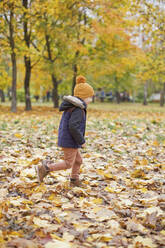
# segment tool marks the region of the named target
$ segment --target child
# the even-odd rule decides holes
[[[82,158],[79,149],[80,148],[85,146],[85,139],[84,139],[86,123],[86,112],[87,106],[92,100],[93,94],[94,96],[94,91],[92,87],[86,82],[86,78],[82,76],[78,76],[76,79],[76,85],[74,89],[74,96],[65,96],[63,101],[59,109],[60,111],[64,111],[61,120],[58,132],[58,146],[62,147],[64,154],[64,160],[61,162],[53,163],[47,160],[43,160],[41,165],[37,166],[36,167],[37,174],[39,182],[42,182],[44,178],[49,172],[54,171],[62,170],[72,168],[71,176],[70,181],[71,185],[80,186],[79,175],[80,170],[80,166],[82,163]]]

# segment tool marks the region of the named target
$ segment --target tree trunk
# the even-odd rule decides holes
[[[119,89],[119,83],[118,79],[116,75],[114,75],[115,87],[115,95],[117,104],[120,104],[121,100]]]
[[[143,105],[147,105],[148,104],[147,99],[147,94],[148,86],[148,82],[146,82],[144,86],[144,96]]]
[[[11,55],[12,65],[12,86],[11,99],[12,97],[11,104],[11,110],[12,112],[16,112],[17,110],[17,102],[16,89],[17,73],[16,57],[15,51],[14,53],[13,51]]]
[[[59,107],[59,103],[58,88],[58,82],[55,76],[53,75],[55,74],[50,75],[52,76],[53,90],[53,100],[54,108],[58,108]]]
[[[72,90],[72,95],[74,95],[74,88],[76,84],[77,70],[78,72],[77,68],[77,64],[74,64],[73,67],[73,73],[74,71],[73,77]]]
[[[31,69],[31,62],[29,57],[25,56],[24,58],[25,64],[25,77],[24,82],[25,98],[25,110],[27,111],[32,110],[30,95],[30,85]]]
[[[160,106],[163,107],[165,102],[165,83],[163,83],[163,87],[161,93],[160,102]]]
[[[78,69],[77,64],[77,60],[79,56],[80,52],[80,50],[77,50],[75,53],[75,55],[73,67],[73,76],[72,91],[72,95],[74,95],[74,88],[76,84],[76,80]],[[80,11],[79,13],[78,20],[79,25],[81,26],[82,21],[84,22],[84,26],[88,25],[87,24],[87,16],[85,11],[84,13]],[[81,45],[84,45],[85,43],[86,38],[84,36],[81,40],[80,37],[80,28],[77,33],[77,44],[81,43]]]
[[[5,98],[4,91],[2,90],[0,90],[0,94],[1,102],[5,102]]]
[[[11,100],[11,87],[8,87],[7,96],[9,99],[10,102]]]
[[[77,63],[76,62],[80,52],[78,49],[75,54],[75,61],[73,65],[73,76],[72,91],[72,95],[74,95],[74,88],[76,84],[76,79],[78,70]],[[83,41],[82,40],[83,43],[82,44],[85,42]]]
[[[132,102],[135,103],[135,90],[133,90],[132,95]]]
[[[119,105],[121,101],[120,94],[117,90],[116,93],[116,100]]]
[[[58,82],[55,76],[54,77],[54,73],[51,74],[51,75],[53,86],[52,97],[54,108],[58,108],[59,107],[59,103],[58,88]],[[45,37],[47,50],[49,63],[50,62],[53,66],[53,64],[55,60],[55,58],[53,61],[52,55],[50,42],[50,38],[48,34],[46,32]]]
[[[31,69],[31,61],[30,56],[26,56],[25,54],[24,58],[25,68],[24,88],[25,92],[25,110],[28,111],[32,109],[31,103],[30,92],[30,87]],[[29,50],[30,47],[30,32],[28,32],[28,20],[26,16],[26,11],[24,14],[23,28],[24,30],[24,40],[26,45]],[[28,9],[28,0],[23,0],[23,7],[26,9]]]
[[[17,110],[17,101],[16,92],[17,76],[17,67],[16,58],[16,54],[14,50],[15,49],[14,34],[13,22],[14,16],[12,9],[10,12],[9,30],[9,36],[10,42],[11,54],[12,70],[12,84],[11,91],[12,89],[11,96],[11,110],[12,112],[16,112]]]

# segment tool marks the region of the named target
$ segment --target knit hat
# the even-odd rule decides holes
[[[86,78],[80,75],[81,76],[77,76],[76,79],[76,85],[74,89],[74,96],[78,97],[82,99],[87,99],[85,98],[92,97],[94,95],[94,91],[92,87],[87,83],[86,82]]]

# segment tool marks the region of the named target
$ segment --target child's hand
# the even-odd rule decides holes
[[[86,145],[84,144],[86,143],[82,144],[82,148],[85,148]]]

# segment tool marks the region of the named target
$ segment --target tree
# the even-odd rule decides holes
[[[6,71],[3,69],[2,71],[0,68],[0,97],[2,102],[5,102],[5,97],[4,90],[7,89],[8,85],[9,86],[11,79],[8,75]]]
[[[90,47],[90,51],[92,60],[90,64],[92,68],[92,73],[94,76],[94,80],[103,81],[105,86],[111,83],[113,88],[116,93],[116,98],[118,103],[120,102],[119,95],[119,91],[130,87],[131,78],[133,83],[135,78],[134,74],[136,73],[137,69],[137,56],[140,51],[135,44],[132,43],[130,34],[132,31],[133,23],[128,18],[127,14],[130,6],[130,2],[121,1],[119,2],[111,2],[103,1],[98,10],[97,17],[93,24],[94,33],[96,34],[95,42],[93,47]]]
[[[24,44],[22,44],[22,51],[24,56],[25,74],[24,80],[25,100],[25,110],[31,110],[32,108],[31,103],[30,84],[32,70],[36,64],[38,64],[41,58],[38,51],[32,46],[37,40],[38,38],[34,28],[33,27],[35,23],[36,19],[36,13],[38,13],[38,11],[36,8],[35,1],[31,0],[22,0],[22,19],[21,17],[23,28],[23,38]]]
[[[42,61],[47,71],[51,76],[52,83],[53,87],[53,99],[54,107],[58,107],[59,103],[58,87],[62,80],[63,75],[62,74],[62,67],[65,63],[65,57],[68,50],[66,29],[67,21],[70,20],[70,15],[69,9],[72,2],[68,4],[68,1],[62,1],[64,2],[58,1],[54,2],[53,0],[48,1],[50,2],[45,2],[38,0],[36,3],[35,7],[38,11],[36,14],[36,18],[35,29],[38,35],[37,40],[35,44],[33,44],[35,48],[39,51],[42,57]],[[61,70],[58,69],[61,67]]]
[[[9,57],[2,55],[4,54],[0,54],[1,55],[0,58],[0,94],[1,102],[5,102],[5,90],[6,90],[10,87],[11,79],[10,75],[9,74],[9,69],[10,65],[9,64],[10,58],[7,58]]]
[[[164,97],[164,86],[165,78],[164,74],[165,60],[165,55],[163,51],[163,48],[165,44],[165,37],[164,16],[165,5],[162,0],[151,1],[143,0],[137,1],[139,0],[134,0],[132,6],[132,11],[135,15],[137,22],[139,28],[135,31],[136,35],[140,29],[140,35],[138,35],[138,39],[141,47],[143,49],[146,58],[141,65],[141,71],[142,79],[145,83],[144,89],[146,90],[148,82],[149,81],[155,82],[157,84],[162,84],[162,100]],[[146,99],[144,99],[144,104],[146,104]],[[163,105],[163,101],[161,101],[161,105]]]
[[[69,57],[71,58],[67,59],[72,66],[73,73],[72,86],[72,96],[74,92],[74,88],[76,84],[76,79],[79,69],[79,74],[81,70],[81,65],[84,61],[84,57],[90,59],[90,55],[88,52],[87,48],[88,44],[94,40],[94,38],[91,34],[92,28],[91,21],[94,17],[95,4],[93,2],[89,1],[79,1],[79,3],[75,4],[72,8],[71,10],[73,14],[72,15],[73,17],[70,25],[72,25],[72,35],[69,35],[71,40],[70,45],[72,48],[70,51]],[[89,16],[92,10],[93,16],[93,17]],[[75,23],[74,25],[71,23]]]
[[[0,3],[0,14],[1,12],[0,19],[0,23],[1,36],[2,34],[0,41],[3,48],[10,53],[12,65],[12,85],[11,89],[12,89],[11,95],[12,93],[11,110],[12,112],[16,112],[17,108],[16,90],[17,80],[17,69],[16,52],[17,54],[16,41],[17,37],[16,35],[17,21],[16,23],[17,18],[17,14],[16,7],[17,2],[13,0],[9,2],[9,1],[4,0],[4,1]]]
[[[31,63],[31,59],[29,55],[25,54],[24,56],[25,72],[24,84],[25,94],[25,103],[26,107],[25,108],[26,110],[30,110],[32,109],[30,95],[30,86],[31,70],[32,68]],[[31,29],[31,25],[29,28],[29,18],[28,11],[30,7],[31,3],[31,1],[26,0],[22,0],[22,4],[24,8],[23,11],[23,29],[24,41],[27,48],[28,53],[29,52],[31,41],[31,34],[32,30]]]

